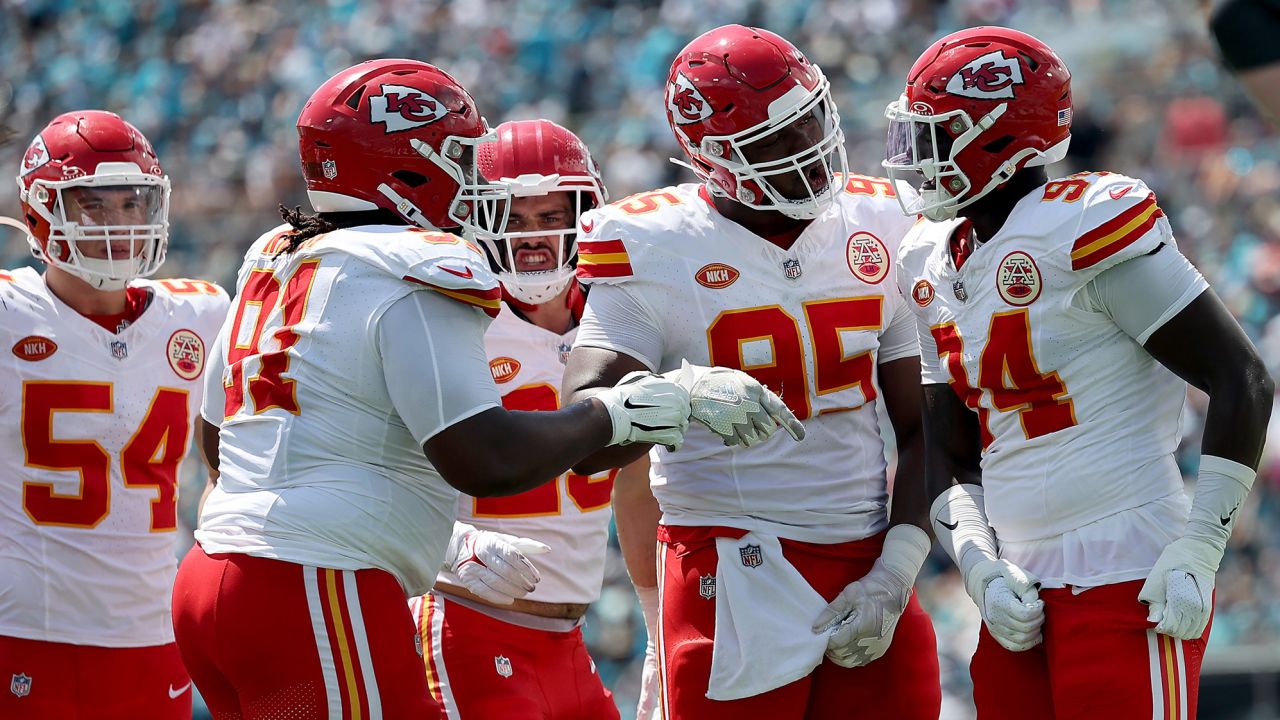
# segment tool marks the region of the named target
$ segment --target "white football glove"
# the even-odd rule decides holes
[[[1044,620],[1044,602],[1038,596],[1039,579],[1007,560],[987,560],[976,563],[964,578],[967,591],[978,607],[989,632],[1001,646],[1013,652],[1026,651],[1043,641],[1041,630]]]
[[[900,524],[893,527],[886,536],[882,553],[865,576],[846,587],[819,615],[812,628],[815,633],[829,632],[826,657],[836,664],[848,668],[863,666],[883,656],[889,647],[899,619],[907,606],[916,577],[928,554],[931,544],[927,533],[913,525]]]
[[[657,587],[646,588],[636,587],[646,625],[647,641],[642,676],[642,683],[637,710],[637,720],[657,720],[661,717],[659,709],[661,692],[658,662],[656,655],[657,624],[659,620],[659,596]]]
[[[797,442],[805,437],[804,426],[778,396],[754,378],[741,371],[727,368],[698,366],[682,361],[681,368],[662,375],[689,390],[692,417],[720,437],[726,446],[740,445],[748,447],[768,439],[780,424]]]
[[[454,574],[468,591],[491,603],[508,605],[532,591],[540,580],[540,573],[526,556],[547,553],[551,549],[541,542],[507,534],[478,529],[466,523],[456,522],[443,565]]]
[[[1195,495],[1184,535],[1168,545],[1159,557],[1139,593],[1138,600],[1150,606],[1148,621],[1156,623],[1155,631],[1182,640],[1192,640],[1202,636],[1211,616],[1215,578],[1238,513],[1256,477],[1256,472],[1251,468],[1227,459],[1207,455],[1202,457]]]
[[[608,410],[613,426],[613,433],[609,445],[625,445],[635,443],[651,443],[663,445],[674,451],[681,446],[691,413],[689,392],[678,384],[662,376],[646,371],[636,371],[626,375],[613,387],[594,395]]]

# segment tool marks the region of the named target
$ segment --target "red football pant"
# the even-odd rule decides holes
[[[441,714],[429,694],[405,593],[391,574],[375,569],[347,571],[313,567],[241,554],[205,554],[197,543],[183,560],[175,583],[173,607],[175,634],[184,662],[216,720],[375,719],[384,717],[434,720]]]
[[[553,632],[522,627],[498,620],[433,592],[414,602],[432,695],[443,706],[447,719],[558,720],[616,720],[620,717],[611,693],[604,687],[586,648],[581,630]]]
[[[1195,717],[1200,667],[1210,628],[1197,640],[1183,641],[1155,633],[1147,619],[1148,608],[1136,600],[1143,581],[1134,581],[1097,587],[1073,596],[1071,588],[1040,590],[1040,596],[1045,602],[1044,642],[1020,654],[1003,649],[982,626],[978,647],[970,665],[979,720],[1024,720],[1028,717],[1049,720],[1139,720],[1190,720]]]
[[[67,644],[0,636],[0,681],[9,683],[8,688],[0,687],[0,718],[54,720],[91,717],[97,720],[136,720],[140,718],[163,720],[190,720],[192,713],[191,681],[183,667],[176,644],[133,648],[113,648]]]
[[[889,651],[876,661],[861,668],[845,669],[825,659],[810,675],[766,693],[735,701],[716,701],[705,698],[710,673],[715,625],[715,600],[700,595],[700,577],[717,573],[716,535],[742,536],[740,529],[660,526],[659,577],[662,595],[660,664],[665,717],[680,720],[733,717],[737,720],[837,720],[841,718],[893,718],[897,720],[936,720],[940,714],[941,695],[937,646],[932,623],[913,594],[897,626]],[[780,540],[784,555],[826,600],[833,600],[845,586],[866,574],[880,554],[884,533],[859,541],[827,545]]]

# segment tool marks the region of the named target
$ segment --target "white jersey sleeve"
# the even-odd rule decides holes
[[[878,363],[883,364],[895,360],[920,355],[920,344],[917,337],[916,322],[910,311],[900,297],[893,307],[893,313],[887,327],[880,336],[880,349],[878,355]]]
[[[657,370],[663,354],[663,333],[661,322],[647,305],[626,285],[599,285],[590,293],[575,343],[575,347],[580,346],[600,348],[627,355],[641,362],[651,370]]]
[[[388,394],[396,410],[417,443],[422,444],[447,427],[494,407],[500,407],[500,399],[490,372],[484,344],[485,323],[468,307],[421,290],[397,300],[378,319],[376,333]],[[416,387],[426,392],[411,394],[403,390]]]
[[[1089,283],[1079,297],[1086,309],[1105,313],[1128,335],[1141,344],[1145,344],[1152,334],[1180,312],[1210,286],[1191,262],[1172,245],[1166,245],[1149,254],[1123,262],[1102,272]]]

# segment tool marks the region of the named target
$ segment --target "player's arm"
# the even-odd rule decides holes
[[[646,648],[637,718],[653,717],[659,695],[656,653],[659,596],[658,592],[656,531],[661,517],[661,510],[650,489],[648,459],[642,458],[620,469],[615,479],[613,497],[613,508],[619,543],[627,570],[639,598],[647,634]]]
[[[1042,641],[1043,603],[1038,597],[1038,580],[1013,564],[999,558],[996,536],[986,515],[980,468],[982,441],[978,417],[951,388],[930,329],[922,323],[916,323],[921,352],[922,433],[924,441],[924,482],[930,503],[928,517],[938,543],[958,566],[966,591],[978,608],[990,633],[997,642],[1010,651],[1025,651]]]
[[[219,475],[219,428],[201,416],[197,419],[199,443],[202,457],[208,469],[208,480],[202,492],[197,511],[198,517],[208,496],[217,483]]]
[[[1258,352],[1214,292],[1176,248],[1166,243],[1150,254],[1123,262],[1099,274],[1086,289],[1088,301],[1102,311],[1164,366],[1209,396],[1199,475],[1189,521],[1183,535],[1163,550],[1138,597],[1152,607],[1148,618],[1157,624],[1156,630],[1184,640],[1201,636],[1210,617],[1215,576],[1240,508],[1254,482],[1273,402],[1274,384]]]
[[[485,320],[476,308],[423,289],[392,302],[376,319],[373,338],[380,356],[388,395],[397,413],[441,476],[453,487],[477,498],[513,494],[528,490],[560,474],[588,454],[608,445],[657,440],[669,445],[680,445],[689,419],[689,394],[674,383],[648,373],[629,376],[592,398],[549,413],[504,410],[489,368],[484,345]]]
[[[607,389],[629,373],[649,370],[644,363],[624,353],[596,347],[575,346],[568,359],[562,383],[562,388],[569,401],[575,403],[584,401]],[[616,467],[625,467],[648,454],[651,444],[638,443],[634,445],[606,447],[579,460],[573,467],[574,472],[585,475],[592,474]]]

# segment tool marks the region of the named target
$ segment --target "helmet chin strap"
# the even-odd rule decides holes
[[[434,228],[434,224],[430,222],[417,206],[409,200],[398,193],[384,182],[378,186],[377,190],[395,204],[396,210],[400,215],[410,222],[420,227],[429,229]]]

